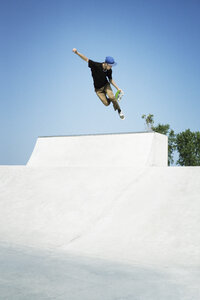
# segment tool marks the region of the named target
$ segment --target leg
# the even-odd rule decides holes
[[[109,98],[109,99],[113,104],[114,110],[118,110],[119,114],[121,111],[119,104],[114,95],[111,87],[109,83],[105,86],[105,91]]]
[[[105,87],[101,87],[103,88],[97,89],[95,91],[97,95],[106,107],[107,106],[110,104],[110,100],[108,98],[107,100],[106,94],[104,88]]]

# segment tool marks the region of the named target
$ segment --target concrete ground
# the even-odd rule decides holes
[[[0,299],[5,300],[34,300],[38,299],[47,300],[53,299],[60,300],[103,300],[166,300],[170,299],[179,300],[200,300],[200,268],[190,267],[165,267],[161,268],[151,265],[124,264],[98,259],[83,257],[79,257],[68,255],[56,255],[51,253],[39,252],[32,250],[26,250],[18,248],[13,249],[9,247],[0,246],[0,264],[1,268],[0,275]]]

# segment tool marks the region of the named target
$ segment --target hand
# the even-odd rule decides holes
[[[76,48],[72,48],[74,49],[72,50],[76,55],[77,53],[78,52]]]
[[[122,89],[117,89],[121,92],[119,93],[124,93]]]

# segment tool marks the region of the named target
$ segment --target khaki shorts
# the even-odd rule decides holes
[[[109,83],[106,84],[106,85],[99,89],[95,89],[95,91],[97,95],[106,107],[107,106],[110,104],[111,101],[113,104],[114,110],[120,110],[120,107],[115,97],[111,87]]]

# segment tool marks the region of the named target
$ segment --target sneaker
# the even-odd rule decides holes
[[[125,119],[125,117],[123,113],[121,112],[123,111],[119,112],[119,115],[121,119]]]

